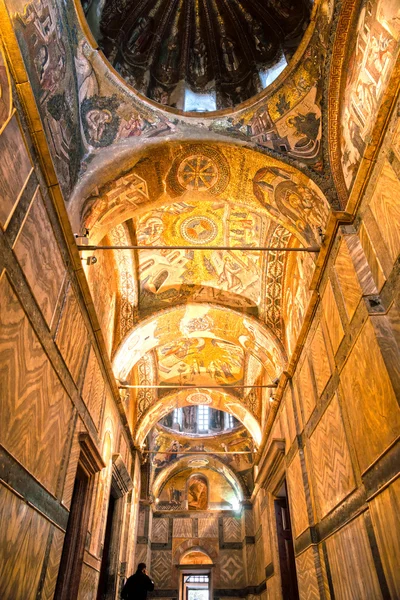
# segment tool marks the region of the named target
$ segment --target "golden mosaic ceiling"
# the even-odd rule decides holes
[[[271,391],[255,386],[272,385],[286,368],[307,307],[315,254],[304,252],[284,252],[285,248],[318,247],[326,225],[329,212],[327,201],[316,185],[298,170],[260,153],[242,147],[198,141],[183,143],[153,144],[151,148],[142,148],[115,167],[106,165],[88,195],[72,201],[71,212],[80,215],[81,226],[89,228],[89,245],[140,247],[132,250],[93,251],[99,262],[86,268],[89,282],[98,278],[109,281],[108,300],[103,303],[108,330],[114,375],[120,383],[156,387],[129,392],[136,402],[135,441],[142,446],[150,432],[165,415],[178,408],[201,404],[232,414],[245,428],[257,446],[261,443],[262,424]],[[258,247],[270,247],[267,252]]]
[[[81,0],[93,32],[106,56],[126,81],[149,98],[159,103],[186,110],[212,110],[235,106],[259,92],[273,77],[278,65],[284,66],[298,47],[310,18],[311,4],[303,0],[230,0],[145,0],[116,3],[106,0],[99,15],[98,4],[90,0]],[[194,94],[194,104],[188,104],[188,94]]]

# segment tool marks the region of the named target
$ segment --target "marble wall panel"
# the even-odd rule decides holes
[[[314,334],[311,344],[311,355],[314,372],[318,395],[322,393],[331,376],[331,369],[328,357],[327,350],[321,325],[319,324]]]
[[[297,452],[287,470],[287,479],[289,492],[290,508],[290,513],[293,527],[294,537],[297,537],[309,526],[306,501],[303,481],[302,470],[299,453]]]
[[[0,599],[5,600],[36,600],[40,575],[46,549],[46,543],[50,529],[50,523],[12,492],[0,484]]]
[[[299,371],[298,386],[299,394],[303,412],[304,422],[307,423],[316,405],[315,388],[314,388],[310,363],[308,359],[308,355],[307,354]]]
[[[193,531],[193,522],[191,518],[174,518],[173,523],[173,538],[188,538],[192,537]]]
[[[104,378],[95,353],[93,347],[91,347],[87,367],[85,373],[84,383],[82,391],[82,396],[97,429],[100,427],[100,423],[101,411],[104,399],[105,385]]]
[[[335,594],[335,598],[352,600],[356,598],[363,599],[380,600],[382,596],[374,564],[364,521],[364,515],[361,515],[326,540],[326,544],[332,580]]]
[[[257,563],[256,548],[255,544],[247,544],[244,546],[245,552],[247,571],[247,585],[257,585]]]
[[[345,239],[340,243],[338,254],[336,258],[334,267],[338,278],[342,296],[349,320],[350,322],[362,296],[362,292],[347,244]]]
[[[336,395],[332,400],[310,438],[310,443],[313,465],[313,482],[319,508],[319,514],[322,518],[331,510],[347,495],[355,488],[355,479],[343,424]]]
[[[218,530],[218,518],[198,518],[198,534],[199,538],[218,538],[219,535]]]
[[[380,555],[390,593],[392,598],[400,598],[400,579],[398,559],[400,555],[400,478],[398,478],[370,502],[370,511],[377,541]]]
[[[284,401],[286,409],[287,424],[289,437],[289,444],[292,444],[296,436],[296,426],[294,413],[293,404],[292,392],[289,386],[287,386],[284,396]]]
[[[242,528],[241,523],[241,519],[238,517],[223,517],[223,538],[224,542],[240,542],[242,538],[241,529]]]
[[[328,331],[332,346],[333,352],[335,355],[344,336],[344,332],[340,316],[334,294],[331,282],[329,280],[322,297],[322,304]]]
[[[58,574],[64,541],[64,534],[65,533],[54,527],[54,532],[51,544],[42,591],[41,600],[53,600]]]
[[[400,251],[400,204],[397,199],[400,197],[400,181],[388,160],[385,160],[382,170],[372,197],[370,203],[370,207],[375,219],[380,232],[384,240],[392,262],[396,260]]]
[[[152,530],[152,534],[151,538],[153,543],[167,543],[168,541],[169,519],[163,518],[158,518],[153,520]]]
[[[361,245],[365,254],[370,270],[378,292],[380,291],[383,286],[385,282],[385,277],[383,269],[374,247],[367,228],[365,224],[366,223],[362,223],[358,233]]]
[[[400,411],[376,338],[371,322],[367,321],[362,330],[341,373],[341,383],[344,401],[344,406],[348,414],[351,429],[360,466],[363,472],[377,458],[400,433]]]
[[[26,278],[45,319],[48,325],[50,326],[65,274],[65,269],[58,245],[55,238],[39,191],[37,191],[25,222],[14,247],[14,251],[23,270]]]
[[[19,125],[17,117],[14,115],[0,135],[0,226],[5,227],[32,170],[32,166]]]
[[[172,552],[169,550],[153,550],[151,553],[151,571],[150,571],[155,583],[155,588],[165,589],[171,587],[172,577]]]
[[[318,600],[321,598],[319,590],[315,561],[315,552],[313,547],[310,547],[296,558],[296,567],[298,584],[300,600]]]
[[[51,492],[55,495],[64,450],[68,440],[73,407],[69,398],[54,371],[23,310],[5,274],[0,281],[0,364],[0,443]]]
[[[97,571],[85,563],[83,565],[79,588],[77,600],[95,600],[97,596],[97,588],[99,575],[98,571]]]
[[[70,287],[67,296],[66,302],[61,317],[56,337],[56,343],[74,380],[77,381],[82,367],[88,340],[88,334],[78,302],[72,287]]]
[[[242,588],[245,584],[245,574],[243,556],[242,550],[220,550],[219,563],[217,569],[215,586],[221,588]]]

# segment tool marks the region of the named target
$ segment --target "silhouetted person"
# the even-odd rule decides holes
[[[147,573],[145,563],[139,563],[136,573],[130,577],[129,577],[124,586],[120,597],[124,600],[146,600],[148,591],[154,591],[154,583]]]

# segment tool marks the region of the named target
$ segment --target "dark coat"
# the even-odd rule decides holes
[[[146,600],[148,591],[154,591],[154,582],[147,575],[140,571],[137,571],[135,574],[128,578],[122,591],[121,595],[122,599],[127,600]]]

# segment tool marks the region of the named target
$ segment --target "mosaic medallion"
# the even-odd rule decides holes
[[[213,147],[199,144],[190,144],[175,158],[168,176],[168,184],[172,192],[179,195],[186,191],[199,192],[207,192],[217,195],[224,191],[229,182],[229,167],[225,156]]]
[[[203,393],[198,392],[190,394],[187,398],[187,402],[191,404],[198,405],[207,405],[212,403],[212,399],[209,395],[204,393]]]
[[[199,216],[191,217],[183,221],[180,227],[180,233],[185,240],[196,245],[204,245],[209,243],[217,237],[218,229],[216,223],[208,217],[203,216]]]
[[[212,159],[203,155],[193,155],[184,159],[180,164],[178,168],[177,177],[180,184],[186,190],[206,191],[215,186],[218,179],[218,169]]]

